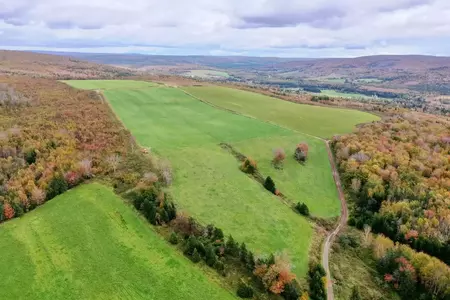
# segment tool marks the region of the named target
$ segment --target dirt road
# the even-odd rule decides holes
[[[341,216],[337,227],[327,237],[324,243],[322,253],[322,264],[326,272],[327,286],[327,300],[334,300],[333,285],[331,280],[331,276],[329,268],[329,256],[332,244],[336,236],[345,225],[346,225],[348,217],[348,210],[341,184],[339,174],[337,171],[335,163],[334,158],[329,145],[329,141],[326,141],[328,155],[332,169],[333,177],[338,191],[338,195],[341,203]]]

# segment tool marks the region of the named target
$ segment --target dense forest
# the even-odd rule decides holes
[[[414,256],[410,253],[424,252],[450,264],[450,122],[445,118],[416,113],[405,113],[386,117],[380,122],[360,126],[355,133],[334,138],[332,143],[339,166],[342,181],[354,207],[348,223],[361,229],[370,225],[374,233],[381,233],[394,241],[408,245],[418,252],[402,250]],[[393,268],[393,265],[406,264],[399,267],[405,270],[407,262],[399,262],[402,256],[398,247],[390,252],[389,257],[379,254],[378,258],[388,260],[386,269]],[[447,265],[438,262],[433,272],[444,280],[450,274]],[[421,266],[417,265],[416,272],[420,271]],[[448,297],[450,291],[442,292]],[[395,248],[392,240],[390,248]]]

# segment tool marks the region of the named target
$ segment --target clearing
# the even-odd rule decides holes
[[[0,281],[0,289],[4,298],[13,299],[235,299],[232,294],[219,286],[214,274],[209,277],[199,268],[174,249],[154,231],[150,225],[108,188],[96,183],[78,187],[59,196],[42,206],[20,218],[9,221],[0,226],[0,252],[4,259],[0,260],[0,269],[4,271],[4,275]]]
[[[336,134],[351,133],[357,124],[380,120],[379,117],[371,114],[355,110],[333,108],[293,103],[277,99],[264,95],[246,91],[216,86],[202,86],[200,87],[183,87],[187,92],[197,97],[214,105],[267,121],[304,133],[325,138],[331,137]]]
[[[364,94],[354,93],[339,92],[339,91],[328,89],[325,89],[321,90],[321,93],[317,93],[314,95],[325,95],[331,97],[351,98],[352,99],[370,99],[374,98],[373,96],[369,96]],[[388,98],[375,97],[378,99],[384,99],[388,100]],[[374,92],[374,95],[376,95],[376,92]]]

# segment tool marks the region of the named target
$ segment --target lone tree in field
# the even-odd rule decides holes
[[[296,147],[294,154],[294,158],[298,161],[302,163],[306,162],[308,155],[309,147],[307,143],[303,142],[300,142]]]
[[[282,169],[283,167],[283,163],[285,159],[286,155],[284,149],[280,148],[274,149],[273,154],[273,157],[274,155],[272,162],[273,166],[277,169]]]

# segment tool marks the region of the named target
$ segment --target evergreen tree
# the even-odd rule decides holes
[[[295,209],[301,214],[305,216],[309,216],[310,215],[309,210],[309,209],[305,203],[300,203],[300,202],[296,204]]]
[[[309,271],[309,275],[310,297],[311,300],[326,300],[327,298],[325,286],[323,281],[323,277],[325,277],[326,273],[322,266],[319,264],[314,265]]]
[[[198,242],[195,236],[191,235],[188,239],[186,245],[184,253],[187,255],[192,255],[194,251],[196,248]]]
[[[172,232],[170,236],[169,241],[170,243],[176,245],[174,244],[178,244],[178,237],[176,233],[174,232]]]
[[[225,246],[225,253],[232,256],[238,256],[239,252],[239,248],[237,243],[236,243],[231,235],[228,238],[228,239]]]
[[[201,257],[197,250],[198,249],[194,249],[193,254],[192,253],[191,259],[194,263],[198,263],[201,259]]]
[[[240,283],[238,287],[237,294],[240,298],[252,298],[254,293],[252,288],[246,284],[242,283]]]
[[[68,190],[68,185],[63,176],[59,175],[55,175],[57,176],[53,177],[49,184],[47,188],[46,194],[47,196],[47,200],[54,198],[54,197],[63,193]]]
[[[284,286],[284,290],[281,294],[282,297],[286,300],[298,300],[300,296],[300,294],[298,290],[294,284],[292,283],[294,282],[289,282],[291,283],[286,283]]]
[[[156,225],[156,213],[157,211],[154,202],[151,202],[147,199],[145,199],[142,204],[143,209],[143,213],[144,215],[151,224]]]
[[[265,179],[264,186],[266,189],[274,194],[275,194],[276,190],[275,184],[271,177],[269,176]]]
[[[161,214],[161,219],[164,223],[168,223],[169,221],[169,216],[166,210],[163,208],[162,210],[161,208],[160,216]]]
[[[214,230],[214,240],[222,240],[224,237],[223,231],[219,228],[215,227]]]
[[[359,287],[355,285],[354,287],[353,285],[352,293],[350,297],[350,300],[362,300],[362,298],[360,294]]]
[[[205,260],[208,266],[212,267],[216,264],[217,260],[217,257],[215,253],[214,248],[211,244],[209,244],[206,246],[205,253]]]
[[[240,258],[241,262],[246,263],[247,258],[248,254],[248,251],[247,251],[245,243],[242,243],[240,247]]]
[[[246,261],[246,266],[249,272],[253,272],[255,268],[255,261],[253,253],[250,251],[248,251],[248,253]]]

